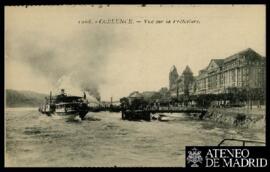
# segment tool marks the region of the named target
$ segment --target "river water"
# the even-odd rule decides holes
[[[6,109],[5,118],[6,133],[5,158],[5,165],[9,167],[13,166],[20,167],[111,167],[115,166],[122,167],[185,167],[185,146],[216,146],[223,138],[233,138],[265,141],[265,131],[252,129],[240,129],[224,126],[208,121],[193,120],[187,114],[165,114],[170,116],[170,121],[165,122],[157,121],[127,121],[121,120],[121,113],[115,113],[104,112],[94,113],[88,113],[85,120],[72,120],[66,117],[54,116],[50,117],[40,114],[36,108],[16,108],[12,109]]]

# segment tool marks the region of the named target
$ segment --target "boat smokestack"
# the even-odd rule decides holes
[[[61,89],[61,94],[64,95],[65,93],[65,89]]]

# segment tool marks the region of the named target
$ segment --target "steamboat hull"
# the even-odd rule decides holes
[[[72,118],[78,116],[82,119],[84,119],[88,112],[89,111],[84,110],[86,111],[78,111],[64,112],[54,112],[54,114],[61,116],[68,116]]]

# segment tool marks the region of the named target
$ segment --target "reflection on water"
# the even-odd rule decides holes
[[[87,114],[86,119],[82,121],[65,117],[55,116],[49,117],[38,113],[36,109],[8,109],[5,114],[6,124],[6,166],[81,166],[85,167],[106,166],[184,166],[185,146],[198,145],[218,145],[221,140],[225,138],[230,138],[260,140],[264,141],[265,137],[263,130],[239,129],[223,126],[209,121],[191,120],[188,115],[182,114],[166,114],[171,119],[167,122],[162,122],[155,120],[151,122],[141,121],[122,121],[120,113],[110,113],[106,112],[92,113]]]

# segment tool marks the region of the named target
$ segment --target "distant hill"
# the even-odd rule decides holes
[[[6,89],[6,93],[5,91],[6,97],[6,106],[9,107],[37,107],[44,103],[44,98],[48,95],[35,92],[31,91],[20,91],[16,90]]]

